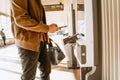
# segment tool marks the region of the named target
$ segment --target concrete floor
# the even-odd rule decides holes
[[[21,70],[21,66],[19,57],[17,53],[18,52],[16,47],[15,45],[11,45],[6,47],[1,47],[0,50],[0,80],[20,80],[21,72],[22,72]],[[63,64],[61,63],[57,66],[52,66],[52,71],[50,76],[51,78],[51,80],[75,80],[73,75],[72,70],[67,69],[66,64]],[[36,79],[34,80],[39,80],[39,70],[37,70]]]

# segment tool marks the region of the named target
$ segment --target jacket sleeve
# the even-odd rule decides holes
[[[27,0],[11,0],[11,7],[12,15],[11,16],[13,17],[15,25],[17,25],[17,26],[22,28],[28,30],[36,32],[48,32],[48,25],[44,24],[43,24],[42,20],[41,22],[37,22],[35,19],[31,18],[31,17],[28,12],[27,10],[28,6],[27,7],[28,3]]]

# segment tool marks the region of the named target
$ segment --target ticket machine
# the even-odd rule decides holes
[[[74,50],[74,53],[78,61],[81,68],[81,80],[92,80],[88,78],[90,77],[88,76],[90,76],[96,73],[97,65],[99,64],[98,61],[98,31],[97,14],[97,3],[96,1],[98,0],[73,0],[72,9],[74,11],[72,11],[74,15],[73,16],[74,19],[73,24],[75,27],[75,29],[73,33],[81,33],[85,35],[86,36],[81,36],[79,40],[77,40],[76,47]],[[97,75],[96,77],[95,75],[96,78],[97,80],[99,80],[99,79],[97,79]],[[95,79],[91,79],[93,80]]]
[[[46,10],[48,9],[48,11],[45,12],[48,14],[46,14],[48,21],[47,23],[49,24],[53,22],[57,23],[59,26],[63,26],[67,25],[68,26],[67,29],[70,36],[71,34],[71,36],[78,33],[81,34],[85,35],[80,37],[76,42],[75,48],[74,50],[74,54],[77,60],[79,65],[80,65],[81,70],[80,72],[81,80],[99,80],[96,75],[93,74],[97,74],[96,73],[99,62],[98,61],[98,32],[97,15],[97,0],[43,0],[43,2],[45,6]],[[95,78],[91,79],[92,78],[89,78],[92,74]],[[54,17],[52,16],[49,15],[54,15]],[[49,11],[50,10],[52,11]]]

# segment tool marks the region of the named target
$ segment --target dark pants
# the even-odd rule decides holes
[[[38,67],[40,70],[40,75],[41,79],[39,80],[50,80],[49,76],[51,71],[51,66],[46,50],[47,52],[46,47],[46,43],[45,42],[41,42],[40,47],[40,52],[36,52],[28,50],[18,47],[21,60],[23,73],[21,77],[22,80],[34,80],[35,78],[37,67],[38,66],[40,67]]]
[[[6,45],[6,37],[4,35],[2,38],[4,45],[5,47]]]

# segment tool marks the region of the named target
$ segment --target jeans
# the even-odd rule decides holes
[[[37,67],[39,68],[40,72],[40,77],[41,79],[39,80],[50,80],[50,77],[49,76],[51,71],[51,67],[50,60],[49,60],[46,48],[46,43],[45,42],[41,42],[40,45],[39,51],[40,50],[39,52],[35,52],[30,50],[24,49],[20,47],[18,47],[18,49],[21,61],[22,66],[22,70],[23,72],[21,78],[23,80],[34,80],[35,79]]]

